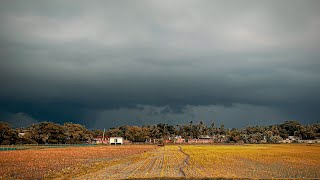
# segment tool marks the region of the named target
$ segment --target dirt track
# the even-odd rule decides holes
[[[182,151],[181,147],[175,146],[165,146],[149,152],[144,153],[143,155],[130,157],[116,160],[106,167],[96,172],[90,173],[83,176],[78,177],[77,179],[116,179],[139,178],[162,177],[183,178],[187,175],[186,174],[183,169],[188,163],[188,156]]]
[[[279,178],[302,178],[319,179],[319,162],[320,156],[319,152],[320,145],[309,146],[305,145],[256,145],[234,146],[189,145],[171,146],[166,146],[141,154],[114,160],[101,167],[102,169],[95,172],[88,173],[83,176],[78,177],[78,179],[157,179],[197,179],[244,178],[264,179]]]

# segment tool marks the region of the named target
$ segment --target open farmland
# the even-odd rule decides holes
[[[154,149],[157,146],[134,146],[128,145],[126,146],[102,146],[80,147],[51,148],[35,147],[35,149],[8,151],[0,151],[0,179],[6,179],[10,178],[19,179],[34,179],[53,178],[61,176],[64,176],[70,172],[79,173],[79,174],[85,170],[90,170],[92,164],[95,165],[100,162],[103,162],[138,154]]]
[[[152,151],[149,151],[141,155],[129,158],[120,159],[105,167],[99,171],[78,177],[78,179],[122,179],[135,178],[139,179],[160,177],[165,178],[257,178],[320,178],[320,145],[314,145],[310,146],[304,145],[285,145],[199,145],[165,146]]]
[[[188,168],[193,169],[197,173],[186,173],[187,177],[220,177],[229,178],[233,177],[240,178],[320,178],[320,145],[314,145],[310,146],[306,145],[283,144],[281,145],[242,145],[204,146],[183,146],[183,150],[189,155],[190,159]]]
[[[183,169],[182,169],[185,163],[186,156],[181,150],[179,146],[165,146],[152,151],[149,151],[141,155],[128,158],[121,159],[116,161],[110,165],[99,171],[83,176],[77,178],[79,179],[112,179],[143,178],[166,177],[176,178],[185,176]]]
[[[273,178],[320,178],[320,145],[288,144],[280,144],[278,145],[169,145],[162,147],[144,145],[81,147],[13,151],[1,152],[0,168],[0,172],[3,179],[10,177],[28,179],[37,179],[41,178],[56,179],[124,179],[171,178],[260,178],[268,179]]]

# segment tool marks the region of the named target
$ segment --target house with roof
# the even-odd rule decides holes
[[[174,143],[179,143],[177,144],[185,143],[185,139],[180,136],[176,136],[174,139]]]
[[[210,136],[206,135],[207,136],[201,136],[198,138],[188,139],[188,143],[191,144],[205,144],[214,143],[214,141]]]
[[[288,136],[287,138],[282,141],[282,143],[299,143],[301,140],[301,138],[296,136]]]
[[[92,143],[99,144],[109,144],[109,137],[98,136],[92,139]]]
[[[110,137],[109,142],[111,145],[122,145],[124,141],[123,138],[124,137]]]

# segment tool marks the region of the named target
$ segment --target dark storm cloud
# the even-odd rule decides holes
[[[137,2],[129,1],[118,2],[54,1],[47,2],[29,1],[2,1],[0,8],[0,57],[1,61],[0,72],[0,95],[2,112],[15,114],[23,111],[40,120],[71,121],[83,122],[93,127],[100,123],[107,126],[114,125],[114,119],[123,119],[117,124],[126,123],[142,124],[174,120],[180,123],[193,119],[204,119],[208,121],[216,117],[230,125],[241,126],[248,124],[245,119],[270,119],[274,122],[292,118],[307,122],[315,122],[320,116],[314,109],[319,105],[320,77],[320,35],[320,3],[316,1],[243,1],[239,2],[223,1],[141,1]],[[164,112],[150,116],[146,107],[160,108],[171,107],[170,116],[163,116]],[[195,113],[191,116],[186,115],[192,110],[199,112],[207,108],[212,109],[211,113]],[[239,119],[239,112],[250,114]],[[220,111],[229,114],[219,116]],[[252,112],[257,108],[257,113]]]
[[[39,121],[35,119],[24,113],[18,112],[20,113],[11,114],[13,113],[2,113],[0,116],[1,120],[7,122],[14,127],[25,127],[34,124],[39,123]]]
[[[208,105],[202,106],[187,105],[182,108],[180,112],[176,112],[169,106],[160,106],[138,105],[138,108],[127,108],[111,109],[92,113],[95,115],[95,121],[91,122],[90,126],[95,128],[113,126],[118,126],[126,124],[138,125],[164,123],[187,124],[192,120],[195,124],[202,121],[209,126],[213,121],[219,127],[222,123],[227,127],[232,127],[239,126],[238,122],[241,122],[241,126],[246,126],[259,124],[268,125],[277,123],[279,119],[285,118],[282,113],[270,108],[261,106],[241,104],[234,104],[228,107],[219,105]],[[105,121],[105,119],[111,119],[114,121]]]

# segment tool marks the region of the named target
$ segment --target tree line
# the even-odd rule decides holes
[[[207,137],[224,138],[224,142],[247,143],[260,143],[263,141],[267,143],[276,143],[290,136],[296,136],[302,139],[315,139],[320,137],[320,125],[319,123],[307,125],[303,125],[297,121],[285,121],[284,123],[280,124],[265,126],[251,126],[241,129],[233,128],[231,129],[225,128],[223,124],[217,126],[213,122],[209,127],[201,121],[195,125],[192,121],[188,124],[183,125],[157,124],[153,125],[133,126],[125,125],[108,129],[105,133],[101,130],[88,130],[84,125],[67,122],[62,125],[51,122],[42,122],[38,124],[34,124],[25,128],[11,128],[9,124],[4,122],[0,122],[0,144],[75,144],[90,143],[94,137],[105,135],[110,137],[115,136],[119,136],[133,142],[148,142],[152,139],[164,140],[168,140],[178,136],[187,140],[190,139]]]

